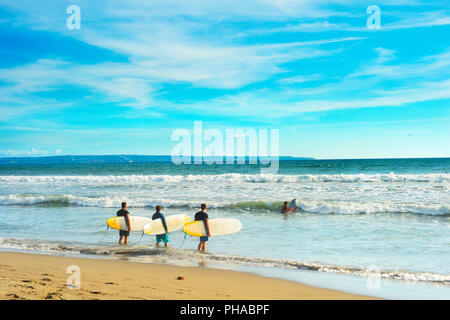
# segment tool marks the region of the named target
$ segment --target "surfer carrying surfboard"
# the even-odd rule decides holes
[[[123,216],[125,219],[128,229],[128,231],[120,230],[119,233],[120,236],[119,241],[119,245],[123,244],[122,243],[123,238],[124,238],[124,242],[126,246],[128,243],[128,239],[130,228],[131,223],[130,225],[129,212],[125,209],[127,209],[127,204],[126,202],[122,202],[121,207],[123,208],[117,212],[117,216]]]
[[[205,203],[202,204],[201,205],[201,211],[197,212],[195,215],[194,220],[197,221],[203,221],[207,234],[207,236],[201,236],[200,238],[200,242],[198,246],[198,251],[206,252],[206,242],[210,236],[210,232],[208,220],[208,215],[206,212],[207,207]]]
[[[169,240],[168,235],[168,230],[167,225],[164,214],[162,213],[161,212],[162,207],[159,205],[157,205],[156,208],[156,212],[153,214],[152,219],[152,220],[161,219],[165,232],[165,234],[160,234],[156,235],[156,247],[159,247],[159,243],[162,242],[164,242],[165,247],[168,247]]]

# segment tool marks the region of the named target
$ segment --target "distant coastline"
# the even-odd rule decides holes
[[[138,163],[165,163],[172,162],[171,155],[64,155],[62,156],[52,156],[30,157],[14,157],[0,158],[0,164],[97,164],[103,164]],[[279,161],[305,160],[314,160],[316,158],[308,157],[279,156]],[[245,157],[246,164],[249,160],[249,157]],[[227,158],[223,157],[223,162],[224,164]],[[211,157],[211,159],[216,159],[221,157]],[[191,160],[193,164],[193,156]]]

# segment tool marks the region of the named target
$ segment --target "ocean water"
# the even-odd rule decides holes
[[[278,175],[260,175],[260,165],[176,165],[169,163],[0,165],[0,248],[4,250],[20,250],[58,254],[73,253],[94,257],[118,257],[144,261],[183,264],[195,263],[250,268],[266,268],[263,274],[276,276],[285,270],[290,275],[303,271],[356,277],[360,279],[373,279],[374,275],[384,280],[407,285],[414,284],[432,285],[427,290],[450,296],[450,158],[437,159],[317,160],[281,161]],[[157,204],[163,205],[165,215],[185,213],[193,217],[202,202],[207,202],[210,218],[231,217],[239,219],[244,226],[239,233],[210,239],[208,243],[208,254],[199,254],[195,251],[198,239],[188,236],[185,240],[182,231],[170,234],[171,248],[167,250],[154,248],[154,236],[131,233],[129,247],[117,247],[118,234],[116,230],[106,230],[106,219],[115,215],[122,201],[126,201],[132,215],[151,217]],[[282,202],[297,199],[298,211],[286,217],[280,214]],[[412,286],[407,290],[422,290],[420,286]]]

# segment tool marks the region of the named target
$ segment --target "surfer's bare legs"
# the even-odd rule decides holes
[[[123,237],[125,241],[124,242],[125,245],[128,245],[128,236],[120,236],[119,241],[119,245],[122,245],[122,243]]]
[[[156,247],[160,248],[158,247],[160,247],[160,242],[156,242]],[[170,244],[166,243],[165,242],[164,247],[168,248],[166,247],[169,247],[169,245]]]
[[[198,251],[206,252],[206,241],[200,241],[199,245],[198,246]]]

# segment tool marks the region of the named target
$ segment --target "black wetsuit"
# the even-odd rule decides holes
[[[126,210],[122,209],[117,212],[117,216],[121,216],[125,217],[125,221],[128,227],[129,228],[131,227],[128,225],[128,221],[126,218],[129,214],[130,213]],[[129,236],[129,231],[119,230],[120,236]]]
[[[205,229],[208,233],[208,227],[206,223],[206,219],[208,219],[208,215],[206,212],[200,211],[195,214],[194,219],[196,221],[203,221],[203,222],[205,226]],[[199,238],[201,239],[199,240],[204,241],[208,241],[208,237],[206,236],[204,236]]]

